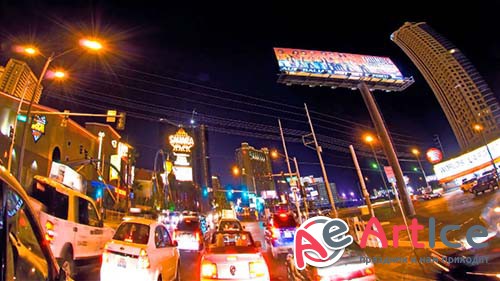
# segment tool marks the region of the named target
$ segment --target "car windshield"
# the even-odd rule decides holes
[[[195,219],[184,219],[178,224],[177,229],[183,231],[195,231],[200,229],[200,225],[199,220]]]
[[[149,226],[144,224],[127,222],[128,223],[122,223],[118,228],[112,239],[122,241],[139,244],[144,244],[144,245],[148,243],[149,235],[149,230],[150,230]]]
[[[225,220],[221,221],[219,226],[220,230],[242,230],[241,224],[237,221],[233,220]]]
[[[282,228],[289,227],[296,227],[297,225],[297,223],[293,217],[294,216],[287,214],[284,213],[280,214],[275,214],[273,217],[273,221],[272,223],[274,227]]]
[[[240,253],[253,252],[258,251],[255,245],[252,237],[250,232],[244,231],[216,231],[212,236],[209,246],[208,251],[214,253],[222,253],[235,252]]]

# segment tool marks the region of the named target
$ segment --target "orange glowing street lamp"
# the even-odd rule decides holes
[[[391,198],[388,185],[386,179],[382,170],[382,167],[378,159],[377,155],[373,146],[376,140],[374,136],[373,135],[368,133],[363,136],[363,138],[364,142],[368,144],[370,147],[372,151],[374,158],[376,162],[376,165],[383,183],[386,190],[387,195],[391,204],[392,209],[395,210]]]
[[[21,138],[21,142],[17,173],[17,179],[21,182],[22,177],[23,163],[25,151],[26,142],[28,131],[31,126],[30,118],[33,102],[34,104],[34,99],[38,90],[41,86],[41,81],[45,78],[48,69],[53,60],[75,50],[75,48],[71,48],[56,55],[55,53],[51,53],[50,56],[46,56],[34,46],[26,46],[24,47],[16,47],[15,49],[30,56],[39,55],[46,59],[46,60],[32,93],[31,98],[26,111],[26,115],[29,119],[24,124]],[[102,43],[94,39],[82,39],[79,44],[83,47],[93,51],[100,51],[103,47]],[[62,79],[66,76],[63,71],[55,71],[54,74],[54,78]],[[19,104],[22,105],[22,100]]]
[[[375,139],[372,135],[368,134],[366,134],[363,138],[363,140],[367,143],[371,145],[375,140]]]
[[[279,157],[279,154],[277,150],[272,150],[271,153],[271,158],[276,159]]]
[[[414,148],[411,150],[412,154],[413,154],[418,157],[418,156],[420,153],[420,151],[418,149]]]
[[[235,166],[233,166],[232,169],[232,173],[234,176],[238,176],[240,175],[240,171],[239,167]]]

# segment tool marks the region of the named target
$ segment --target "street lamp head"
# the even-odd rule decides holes
[[[58,79],[62,79],[66,77],[66,73],[64,71],[60,70],[56,70],[54,73],[54,77]]]
[[[83,38],[85,39],[81,39],[79,42],[81,46],[92,51],[98,51],[102,49],[103,48],[103,44],[98,40],[97,39],[93,39]]]
[[[272,150],[271,153],[271,158],[276,159],[279,157],[279,152],[278,154],[277,150]]]
[[[478,132],[482,131],[483,130],[483,126],[480,124],[474,124],[473,127],[474,130]]]
[[[239,167],[235,166],[234,165],[232,169],[232,173],[234,176],[238,176],[240,175],[240,171]]]
[[[38,50],[35,47],[29,46],[25,47],[24,46],[23,52],[29,55],[34,55],[38,54]]]
[[[419,150],[415,148],[414,148],[411,150],[412,154],[413,154],[417,156],[420,154]]]
[[[375,141],[374,137],[372,135],[368,134],[366,134],[363,138],[366,143],[371,144]]]

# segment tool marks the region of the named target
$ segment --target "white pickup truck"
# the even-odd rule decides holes
[[[52,179],[40,176],[35,176],[29,194],[34,208],[39,215],[40,223],[44,229],[46,239],[50,244],[51,249],[58,262],[63,266],[70,276],[75,276],[77,272],[77,267],[99,263],[106,242],[110,241],[115,231],[111,228],[103,226],[103,222],[92,199],[78,191],[72,189]]]

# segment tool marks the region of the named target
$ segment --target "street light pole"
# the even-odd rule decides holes
[[[375,217],[374,211],[371,202],[366,186],[365,181],[362,174],[356,155],[353,145],[349,145],[349,149],[351,153],[352,158],[357,172],[362,190],[363,195],[365,199],[368,209],[372,217]]]
[[[305,209],[305,217],[307,221],[309,214],[307,199],[307,195],[301,182],[301,178],[299,170],[298,163],[296,157],[293,157],[293,160],[295,165],[297,180],[297,186],[299,190],[303,190],[303,201]]]
[[[32,81],[24,86],[23,93],[20,99],[20,100],[17,111],[16,110],[16,115],[13,126],[13,134],[9,149],[9,156],[7,166],[7,171],[11,172],[12,158],[15,141],[15,138],[17,131],[18,118],[21,111],[22,106],[28,86],[29,86],[34,83]],[[28,120],[24,121],[27,122],[27,121]]]
[[[321,148],[318,144],[314,130],[312,123],[307,106],[308,105],[304,104],[308,120],[310,126],[311,132],[319,160],[325,182],[325,185],[332,211],[335,218],[338,218],[338,214],[336,208],[332,192],[330,186],[325,167],[323,161],[321,153],[322,153],[322,149]]]
[[[38,90],[49,66],[55,57],[53,52],[47,59],[41,72],[33,91],[27,110],[27,119],[24,125],[21,138],[21,143],[19,159],[18,164],[17,176],[17,180],[22,184],[22,170],[24,158],[25,151],[26,141],[28,130],[31,124],[31,116],[30,116],[35,97]]]
[[[374,156],[379,172],[380,175],[387,193],[393,211],[395,211],[395,208],[390,195],[388,186],[387,185],[386,179],[383,172],[382,171],[382,166],[381,166],[374,148],[372,143],[370,141],[369,143],[370,147]]]
[[[416,157],[420,168],[424,177],[424,179],[426,184],[426,188],[430,187],[429,186],[429,184],[427,180],[425,171],[424,170],[419,156],[420,154],[420,152],[418,150],[414,149],[413,148],[412,152],[415,156]]]
[[[292,178],[292,174],[290,162],[287,151],[286,145],[282,128],[281,123],[279,118],[278,120],[280,131],[281,137],[285,155],[286,160],[289,173],[290,177],[291,180]],[[302,217],[300,209],[300,205],[297,194],[297,191],[293,191],[295,204],[296,206],[299,219],[299,222],[302,223]]]

